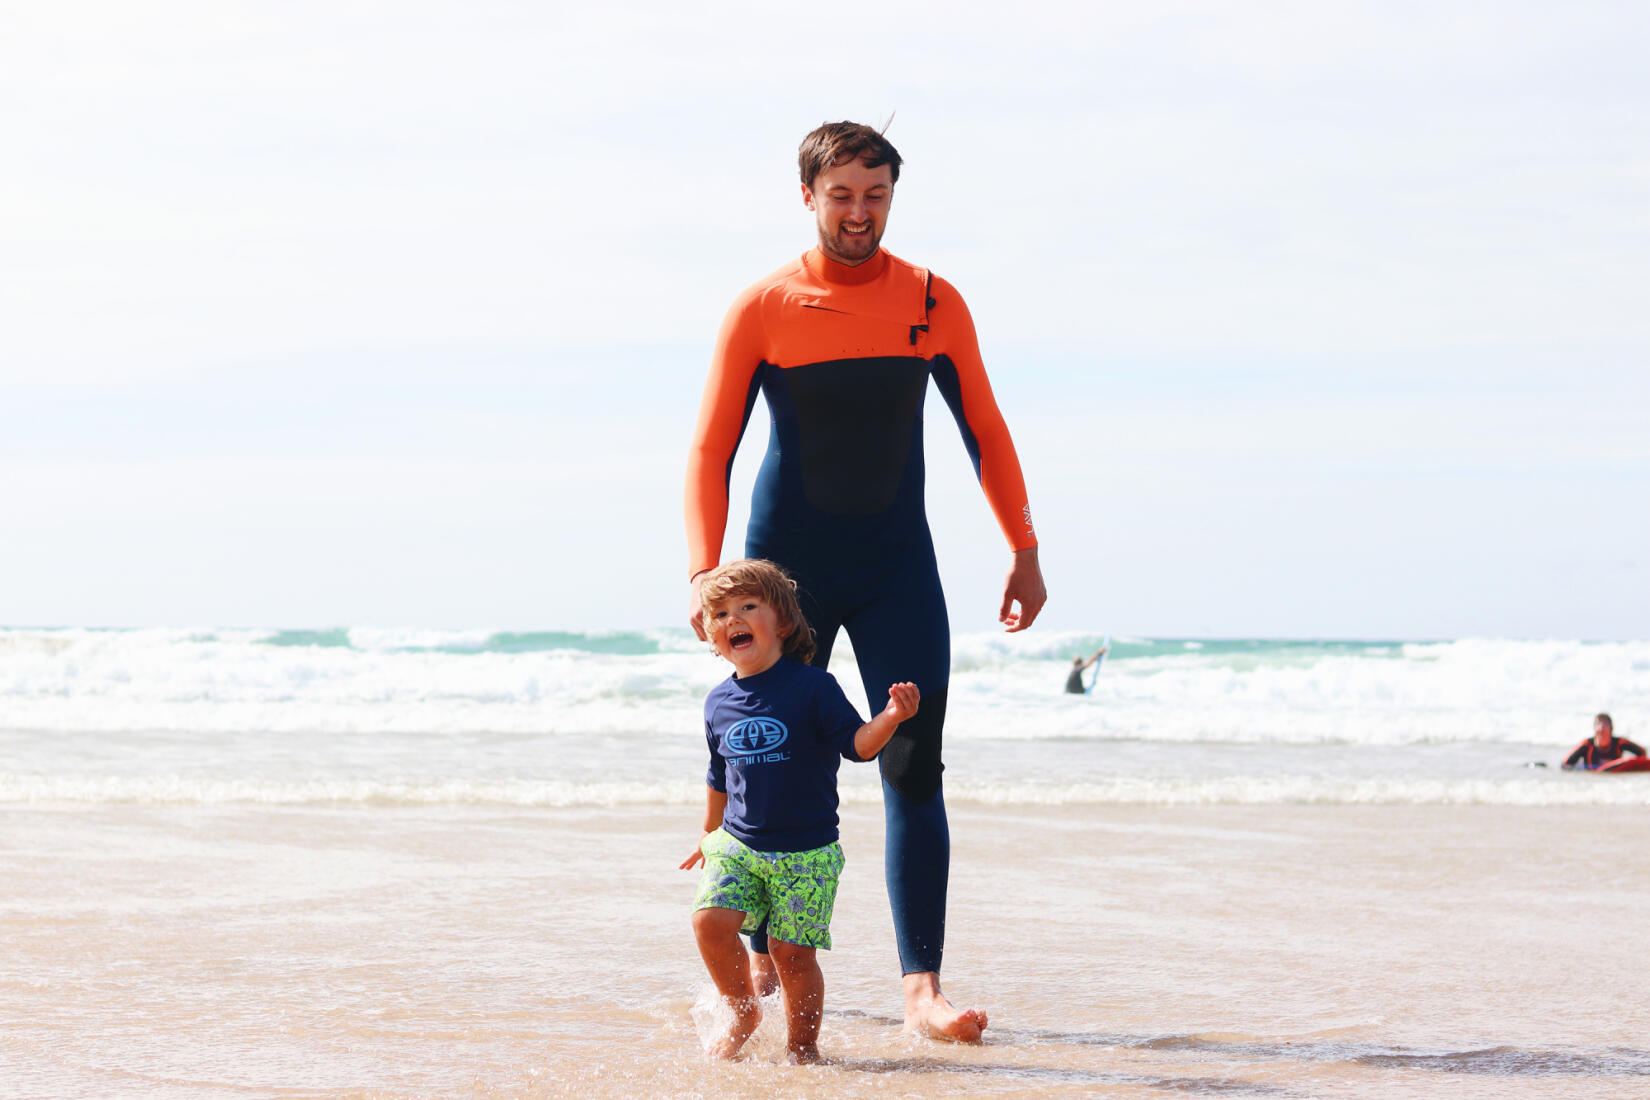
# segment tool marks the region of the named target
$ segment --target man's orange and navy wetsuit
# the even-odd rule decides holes
[[[891,683],[910,680],[923,692],[918,715],[902,724],[880,756],[887,816],[886,875],[904,972],[938,971],[942,949],[949,842],[941,786],[941,742],[949,669],[949,627],[924,506],[923,406],[930,377],[953,412],[988,500],[1013,550],[1037,545],[1018,459],[984,371],[971,318],[960,295],[948,283],[881,250],[860,266],[843,266],[814,250],[748,289],[735,302],[721,327],[689,458],[686,513],[691,575],[720,564],[732,461],[759,393],[767,400],[773,432],[755,485],[745,554],[776,561],[797,580],[802,608],[817,636],[819,666],[826,667],[839,626],[849,632],[872,714],[883,709]]]

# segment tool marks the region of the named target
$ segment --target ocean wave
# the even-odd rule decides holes
[[[456,779],[393,781],[342,778],[283,781],[167,775],[141,777],[0,775],[0,805],[187,806],[231,805],[490,806],[530,809],[670,805],[696,808],[704,803],[702,782],[644,782],[536,780],[483,781]],[[1065,806],[1135,805],[1150,806],[1310,804],[1333,805],[1650,806],[1650,776],[1604,776],[1564,773],[1517,779],[1441,780],[1384,777],[1338,780],[1299,776],[1206,778],[1122,777],[1075,783],[996,783],[947,780],[946,799],[950,804]],[[871,782],[844,783],[840,794],[844,804],[880,805],[880,788]]]
[[[0,630],[0,730],[313,733],[496,731],[605,735],[614,731],[694,729],[705,692],[728,673],[686,629],[645,632],[410,631],[357,628],[297,631],[165,628],[137,630]],[[1611,710],[1627,736],[1650,715],[1650,643],[1472,640],[1438,643],[1116,640],[1091,695],[1067,695],[1062,690],[1072,653],[1099,644],[1090,634],[1051,634],[1028,644],[1018,635],[958,635],[948,705],[947,740],[1104,741],[1319,744],[1548,743],[1566,748],[1588,734],[1594,711]],[[839,645],[831,668],[863,714],[882,702],[864,699],[850,645]]]

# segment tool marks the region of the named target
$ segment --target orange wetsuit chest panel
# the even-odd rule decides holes
[[[930,373],[953,410],[993,511],[1014,549],[1035,545],[1018,459],[985,375],[968,309],[954,289],[928,272],[882,252],[857,268],[835,264],[815,251],[752,286],[735,301],[720,330],[690,455],[686,507],[692,572],[720,561],[732,460],[758,393],[766,395],[776,428],[753,501],[752,522],[818,530],[825,521],[798,510],[800,503],[823,514],[872,517],[898,505],[898,521],[921,520],[921,405]]]

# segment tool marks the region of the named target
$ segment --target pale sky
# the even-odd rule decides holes
[[[551,629],[676,625],[685,615],[681,472],[714,330],[735,293],[813,243],[794,172],[797,141],[824,119],[884,120],[906,160],[884,246],[949,278],[967,298],[1026,472],[1050,590],[1047,626],[1130,635],[1647,638],[1650,630],[1650,9],[1641,3],[894,4],[841,11],[765,4],[289,3],[155,2],[7,6],[0,35],[0,625],[412,625]],[[929,395],[930,510],[957,631],[991,630],[1007,555],[942,401]],[[727,556],[734,556],[766,419],[756,413],[737,467]]]

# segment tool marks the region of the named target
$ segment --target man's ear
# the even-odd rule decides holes
[[[816,209],[813,194],[808,184],[800,184],[804,204],[807,209],[812,210]]]

